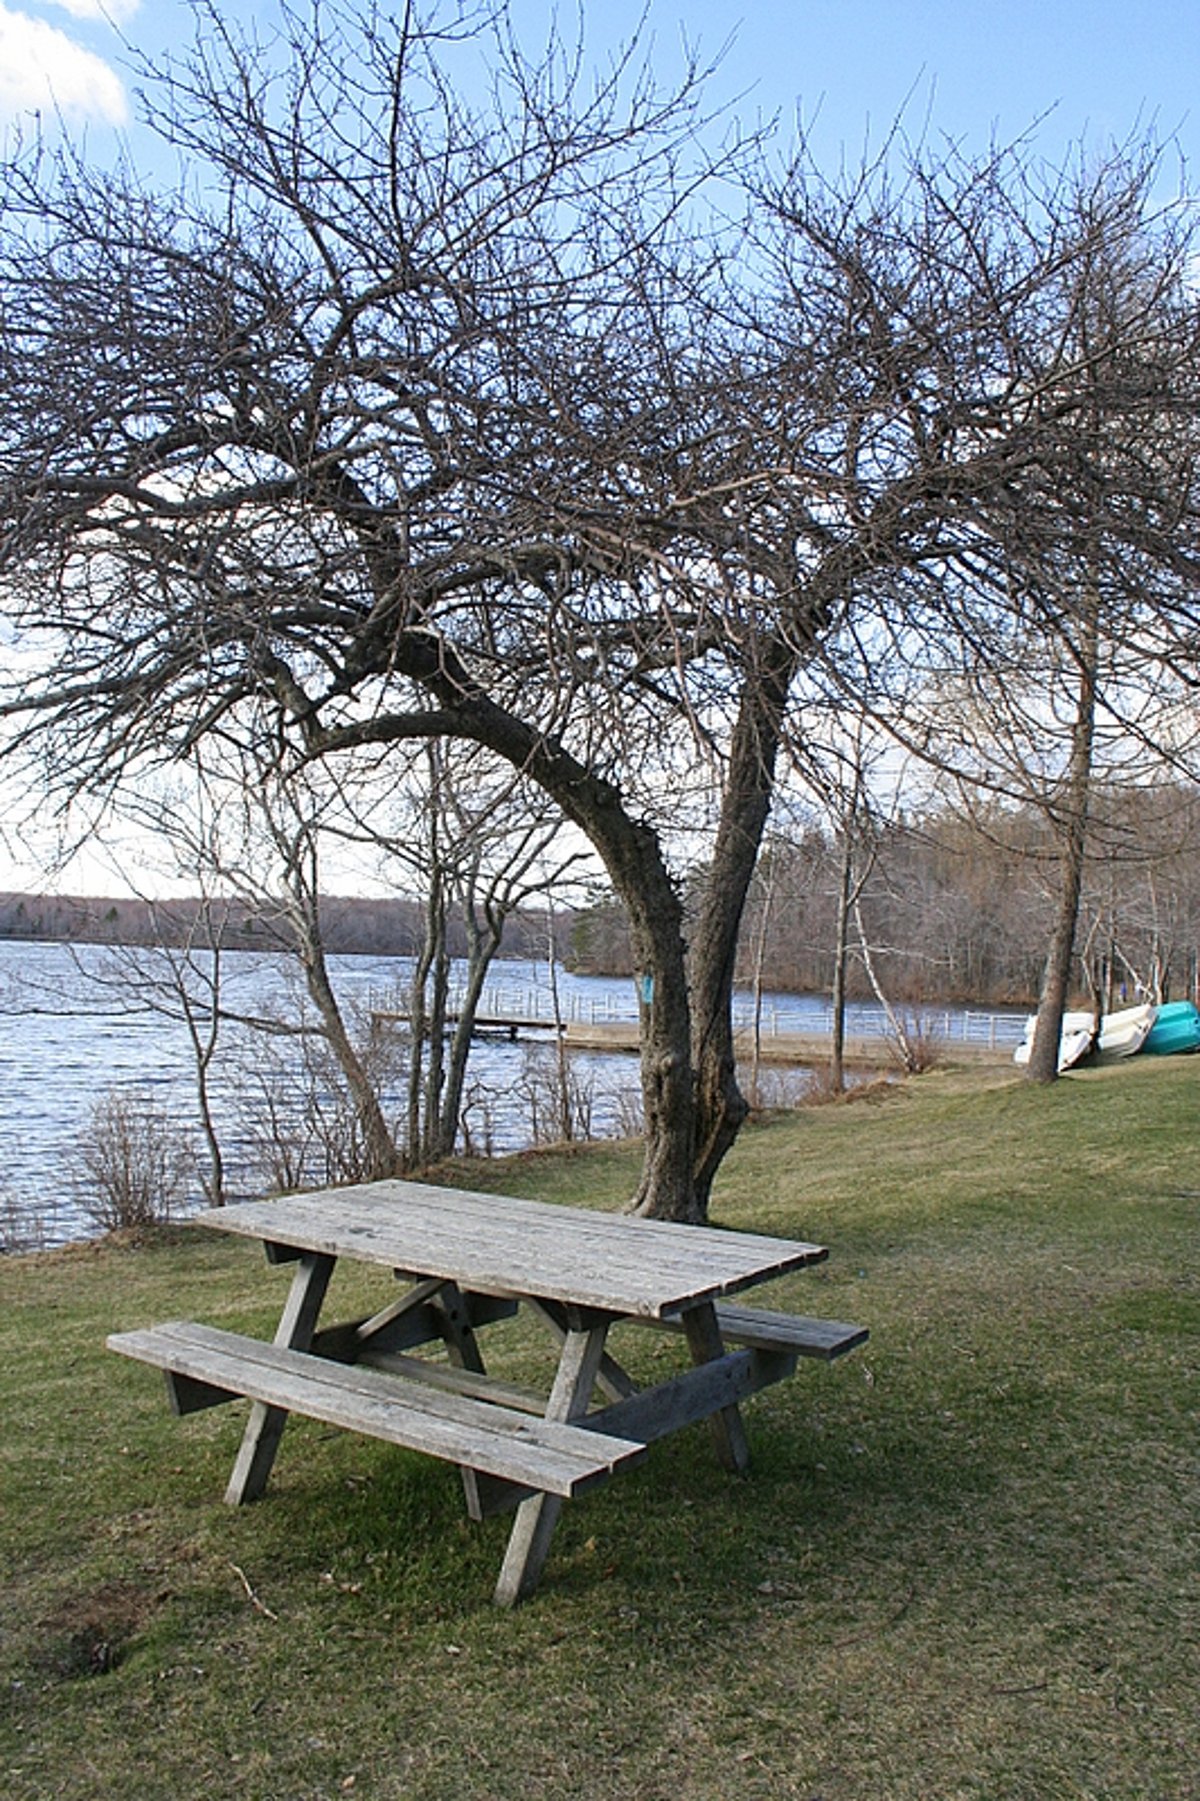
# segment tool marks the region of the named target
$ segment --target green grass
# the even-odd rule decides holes
[[[1169,1801],[1199,1796],[1196,1460],[1200,1059],[1145,1060],[1035,1089],[993,1075],[933,1074],[883,1095],[756,1125],[728,1159],[713,1211],[723,1224],[825,1241],[831,1259],[762,1293],[766,1303],[870,1324],[871,1344],[837,1366],[808,1368],[746,1406],[755,1468],[742,1482],[718,1471],[702,1429],[658,1445],[643,1468],[565,1510],[542,1590],[514,1615],[489,1604],[507,1523],[467,1524],[453,1469],[303,1421],[292,1421],[265,1501],[232,1511],[219,1500],[240,1432],[240,1407],[173,1420],[154,1373],[103,1352],[105,1332],[181,1315],[269,1333],[287,1280],[249,1247],[194,1228],[0,1263],[3,1683],[0,1788],[15,1801],[36,1797],[183,1798],[589,1801]],[[454,1171],[458,1179],[566,1202],[617,1206],[635,1179],[634,1152],[611,1148]],[[529,1374],[527,1340],[505,1326],[496,1332],[496,1367]],[[370,1272],[338,1271],[329,1316],[367,1297]],[[629,1353],[648,1372],[679,1347],[647,1335]]]

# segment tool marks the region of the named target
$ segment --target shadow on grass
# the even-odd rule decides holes
[[[798,1420],[783,1405],[746,1409],[753,1469],[742,1479],[720,1470],[704,1427],[696,1427],[652,1447],[645,1465],[564,1508],[535,1610],[637,1593],[639,1605],[673,1607],[684,1584],[687,1610],[701,1616],[755,1606],[755,1597],[783,1568],[815,1566],[843,1581],[860,1564],[864,1547],[893,1541],[934,1554],[937,1546],[978,1518],[1006,1472],[1006,1447],[977,1432],[965,1444],[957,1420],[891,1421],[881,1409],[865,1417],[847,1405],[831,1416],[817,1408]],[[308,1580],[413,1620],[489,1610],[512,1515],[477,1524],[465,1518],[458,1472],[420,1456],[293,1421],[266,1497],[235,1515],[215,1506],[206,1521],[208,1542],[291,1580]]]

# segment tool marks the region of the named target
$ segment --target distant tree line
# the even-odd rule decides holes
[[[0,891],[0,939],[174,947],[196,943],[198,918],[210,902],[190,896],[157,901],[138,897],[89,897]],[[410,957],[417,955],[425,933],[425,901],[400,896],[371,898],[322,895],[321,902],[322,934],[328,953]],[[222,902],[222,942],[225,949],[294,951],[294,945],[271,899],[233,898]],[[543,911],[518,917],[505,953],[511,957],[545,956],[551,922]],[[467,956],[467,932],[462,920],[451,917],[446,927],[450,956]],[[565,958],[568,952],[571,916],[567,912],[553,922]]]
[[[971,816],[945,807],[906,812],[877,824],[860,906],[866,934],[890,995],[899,1002],[926,1000],[992,1005],[1033,1004],[1037,998],[1053,901],[1053,854],[1043,818],[1035,810],[1001,809]],[[1196,988],[1200,947],[1200,798],[1189,786],[1173,785],[1097,799],[1075,950],[1080,992],[1092,974],[1110,1000],[1137,993],[1188,994]],[[736,981],[750,987],[760,960],[775,991],[822,994],[830,989],[843,835],[812,820],[797,831],[769,833],[748,899],[739,940]],[[200,912],[212,903],[198,898],[87,897],[0,891],[0,939],[157,946],[195,944]],[[552,935],[560,962],[579,974],[632,976],[634,968],[627,914],[612,891],[597,887],[583,905],[524,908],[512,921],[500,956],[544,958]],[[426,936],[428,901],[409,897],[325,896],[320,901],[322,939],[328,953],[416,957]],[[264,893],[222,901],[222,942],[225,949],[295,950],[277,903]],[[445,924],[448,955],[465,959],[470,948],[463,918],[448,913]],[[863,999],[871,990],[861,958],[851,958],[849,993]],[[691,873],[688,906],[694,911],[708,875],[703,865]]]
[[[899,816],[878,825],[860,908],[867,944],[887,994],[897,1002],[940,1001],[992,1006],[1036,1004],[1054,904],[1053,852],[1042,817],[1031,810],[1000,810],[971,820],[945,808]],[[1075,993],[1110,1007],[1142,994],[1156,998],[1191,995],[1196,991],[1200,950],[1200,800],[1190,788],[1173,786],[1097,803],[1075,946]],[[739,943],[736,981],[749,988],[760,965],[770,989],[806,993],[830,992],[837,931],[839,878],[844,848],[840,834],[814,822],[790,836],[769,835],[748,900]],[[627,924],[615,896],[598,894],[571,919],[570,958],[580,972],[619,974],[630,970]],[[859,1000],[872,994],[860,947],[849,963],[848,993]]]

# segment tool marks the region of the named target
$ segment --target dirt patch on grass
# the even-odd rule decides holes
[[[163,1590],[151,1591],[129,1582],[111,1582],[97,1589],[65,1599],[49,1617],[39,1621],[31,1659],[35,1672],[44,1679],[67,1681],[108,1674],[123,1662],[132,1644],[167,1598]]]

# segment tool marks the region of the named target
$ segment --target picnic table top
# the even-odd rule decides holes
[[[624,1316],[663,1319],[826,1258],[824,1246],[732,1230],[668,1223],[536,1201],[399,1180],[388,1180],[229,1206],[197,1216],[204,1225],[295,1249],[348,1257],[457,1283],[464,1288],[496,1295],[532,1296]]]

